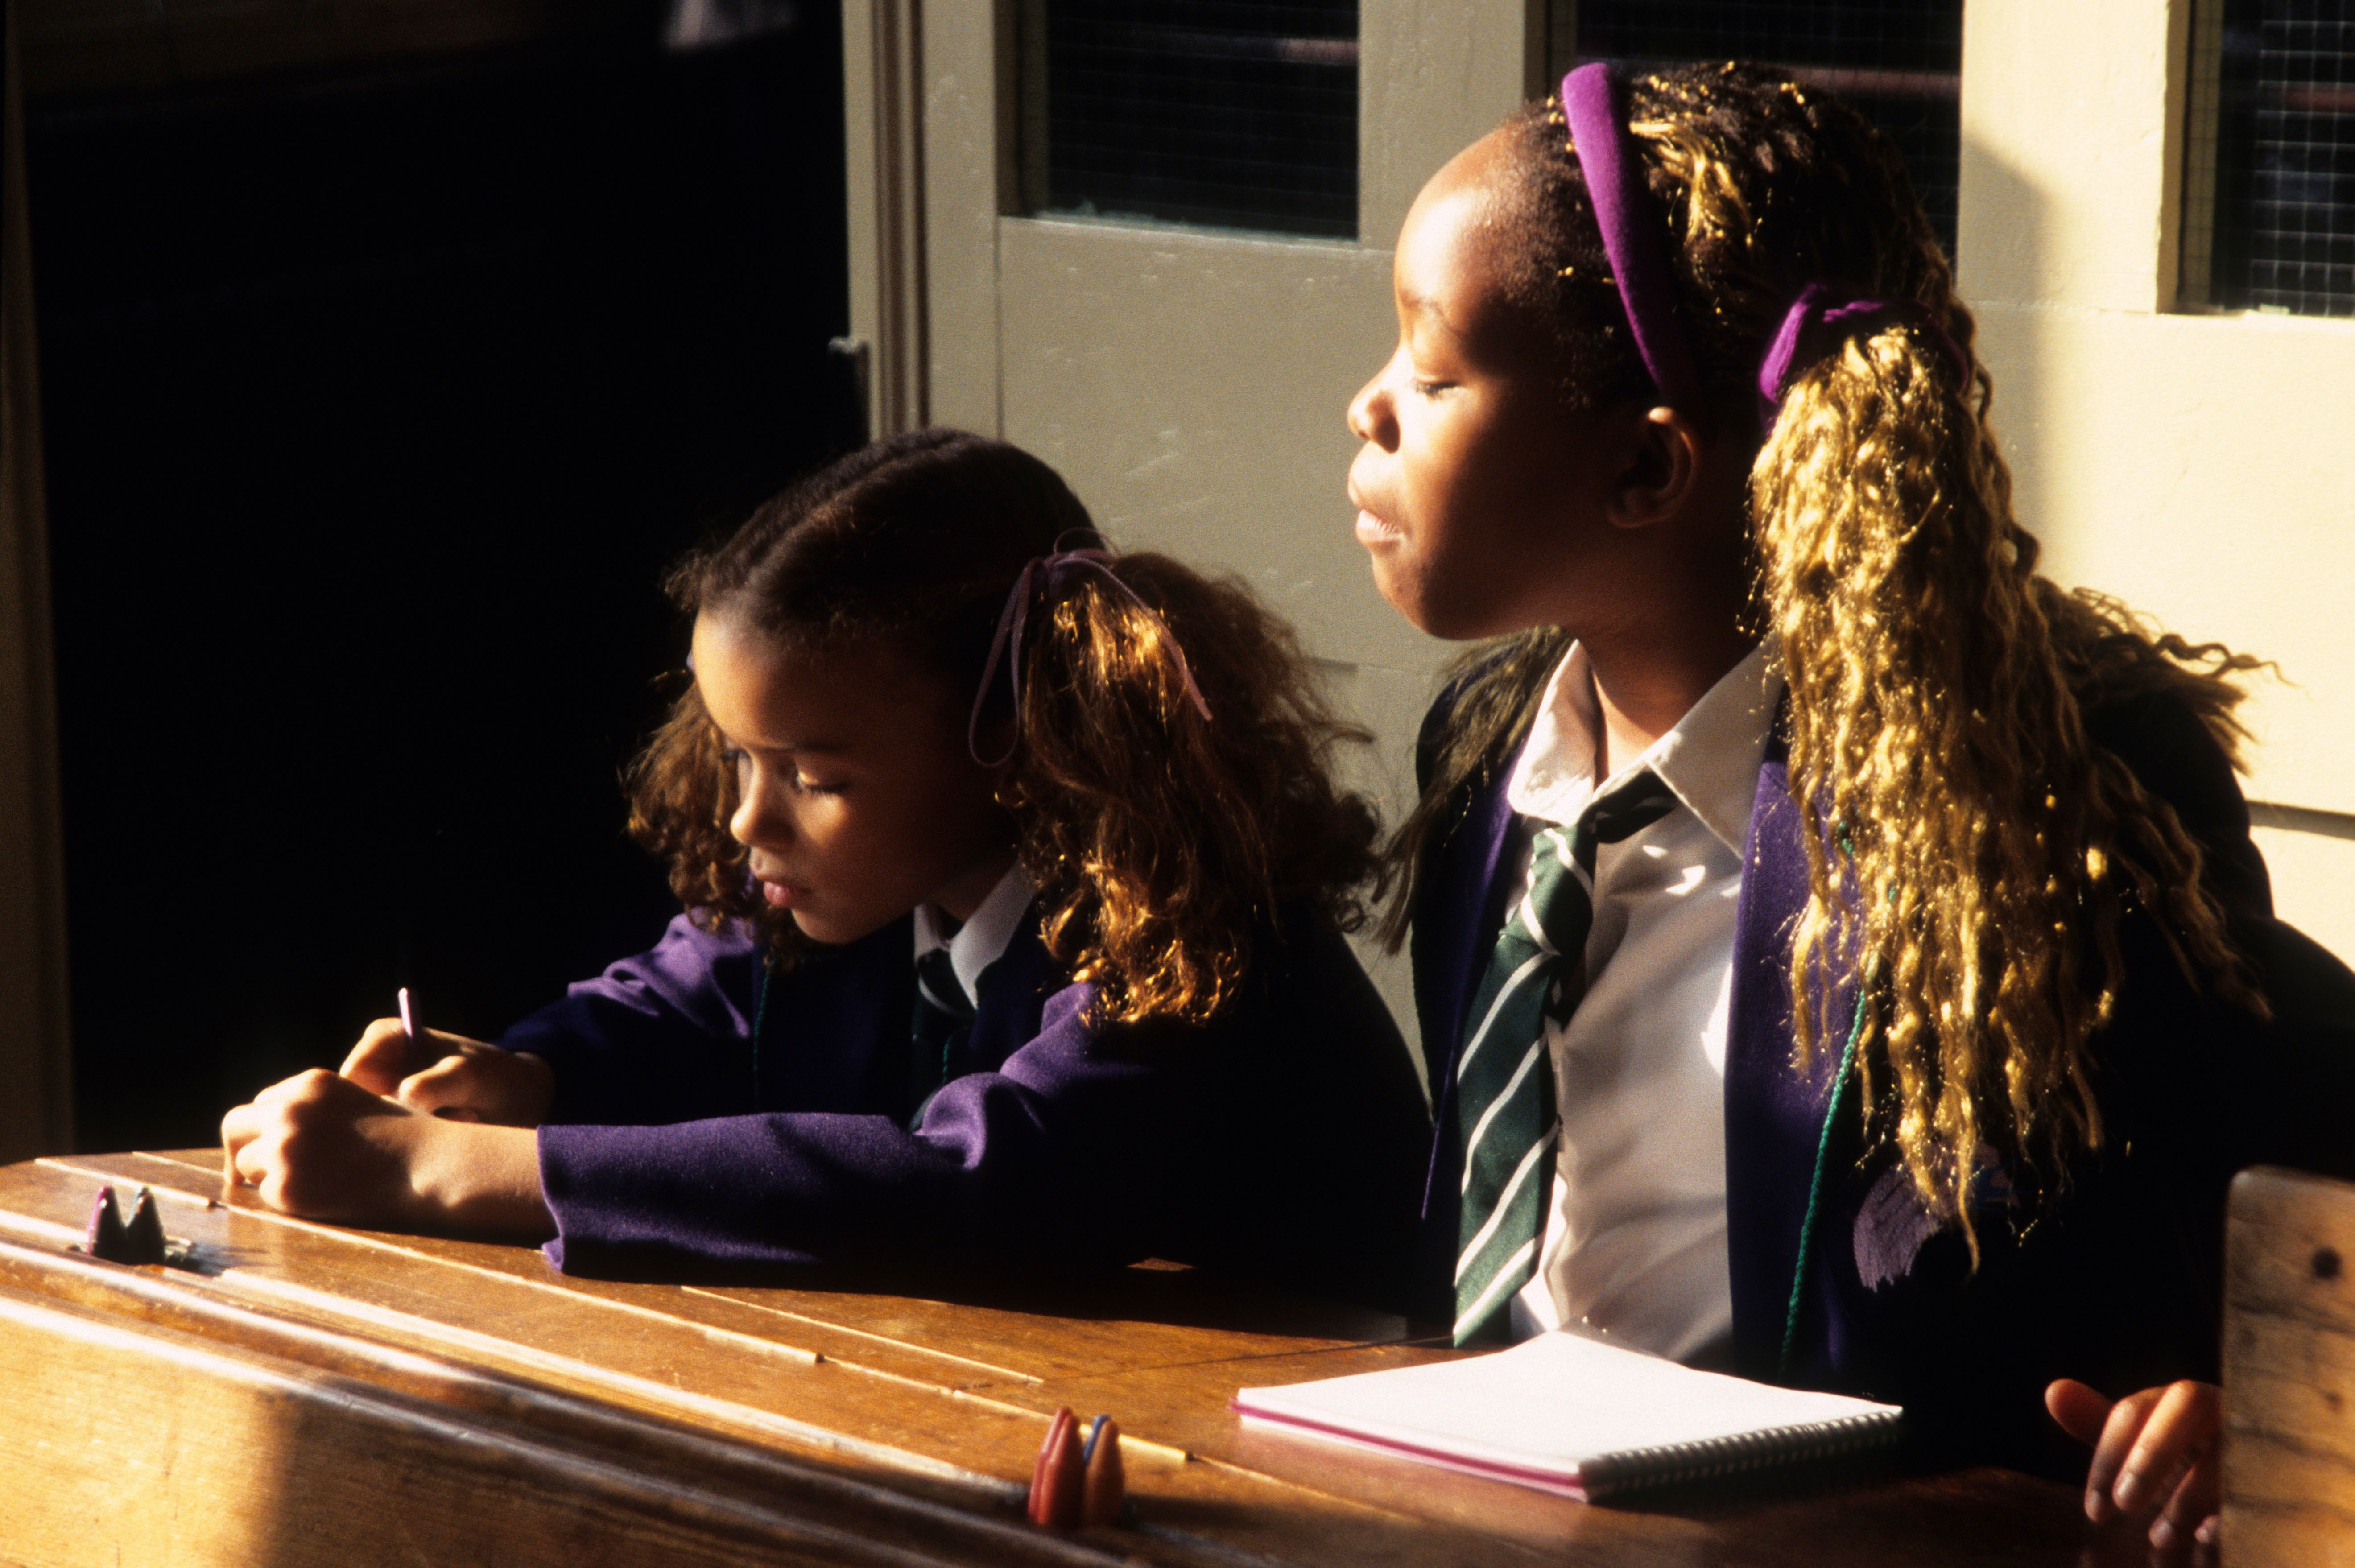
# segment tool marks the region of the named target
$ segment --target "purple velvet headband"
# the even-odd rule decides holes
[[[1666,403],[1698,416],[1705,406],[1689,347],[1678,318],[1660,231],[1640,163],[1615,104],[1613,75],[1607,63],[1596,62],[1573,69],[1561,80],[1561,101],[1618,291],[1641,358]]]
[[[1082,549],[1057,552],[1028,561],[1013,585],[999,616],[968,722],[968,749],[976,764],[994,768],[1010,761],[1019,744],[1021,719],[1020,649],[1032,599],[1049,596],[1073,576],[1091,571],[1131,600],[1156,625],[1171,649],[1190,700],[1207,722],[1212,715],[1191,673],[1182,648],[1160,615],[1111,569],[1115,558],[1108,549]],[[1006,662],[1016,727],[1015,736],[1003,754],[994,760],[982,756],[977,737],[1001,658]]]
[[[1966,391],[1973,381],[1969,357],[1927,308],[1913,301],[1883,301],[1854,297],[1820,283],[1810,283],[1791,305],[1759,368],[1758,384],[1761,425],[1771,426],[1793,374],[1819,355],[1801,353],[1808,336],[1834,328],[1843,336],[1850,327],[1874,316],[1896,316],[1923,333],[1944,350],[1955,374],[1957,388]]]
[[[1614,77],[1607,63],[1596,61],[1569,72],[1561,84],[1561,101],[1614,276],[1639,355],[1660,394],[1670,406],[1698,411],[1703,405],[1699,375],[1676,311],[1668,271],[1642,167],[1615,103]],[[1958,386],[1966,390],[1972,380],[1971,361],[1928,309],[1913,302],[1860,299],[1817,283],[1808,285],[1789,309],[1762,363],[1758,379],[1762,424],[1771,424],[1806,338],[1821,328],[1839,327],[1876,315],[1899,315],[1937,342],[1953,363]]]

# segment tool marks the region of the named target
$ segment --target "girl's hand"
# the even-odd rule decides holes
[[[272,1086],[225,1115],[221,1128],[229,1181],[253,1187],[266,1205],[304,1218],[547,1236],[554,1227],[539,1190],[536,1136],[527,1129],[455,1122],[426,1115],[375,1093],[350,1079],[314,1069]]]
[[[2131,1516],[2158,1512],[2149,1531],[2152,1544],[2162,1549],[2191,1539],[2207,1547],[2216,1543],[2221,1483],[2217,1447],[2222,1427],[2221,1388],[2188,1380],[2136,1392],[2114,1403],[2084,1383],[2064,1379],[2050,1384],[2045,1395],[2048,1411],[2071,1435],[2094,1446],[2086,1499],[2088,1518],[2101,1523],[2121,1513]]]
[[[427,1029],[422,1041],[412,1041],[398,1019],[380,1019],[370,1025],[340,1068],[340,1074],[378,1095],[397,1099],[405,1105],[448,1118],[523,1127],[536,1126],[544,1117],[554,1097],[553,1073],[540,1057],[509,1051],[464,1037]]]

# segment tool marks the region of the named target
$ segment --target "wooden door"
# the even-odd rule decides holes
[[[1408,626],[1375,593],[1342,487],[1354,443],[1342,424],[1347,400],[1388,354],[1393,334],[1390,247],[1419,186],[1455,151],[1491,128],[1529,91],[1542,60],[1541,8],[1515,0],[1361,0],[1354,41],[1358,87],[1356,234],[1333,239],[1025,211],[1023,160],[1038,158],[1039,98],[1023,88],[1039,53],[1017,1],[871,0],[846,9],[853,331],[867,357],[872,425],[879,432],[939,421],[1003,435],[1054,463],[1123,548],[1163,549],[1244,578],[1295,624],[1350,708],[1379,737],[1359,776],[1398,814],[1411,741],[1445,649]],[[1401,976],[1376,964],[1402,1023],[1412,1021]]]

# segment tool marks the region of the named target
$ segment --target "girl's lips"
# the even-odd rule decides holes
[[[806,895],[806,890],[763,879],[761,884],[763,896],[772,908],[790,910]]]
[[[1396,543],[1402,537],[1397,528],[1369,511],[1361,508],[1358,513],[1355,525],[1355,534],[1359,543],[1369,548]]]

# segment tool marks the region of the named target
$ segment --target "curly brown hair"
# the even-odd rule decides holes
[[[1871,976],[1874,999],[1857,1045],[1864,1115],[1893,1140],[1922,1197],[1941,1217],[1959,1216],[1980,1142],[2055,1167],[2104,1137],[2090,1079],[2094,1039],[2125,981],[2118,925],[2129,901],[2153,911],[2185,972],[2205,993],[2263,1011],[2195,842],[2171,808],[2085,732],[2092,701],[2160,689],[2187,703],[2237,762],[2239,676],[2258,661],[2157,632],[2110,599],[2064,592],[2037,574],[2038,542],[2013,517],[2009,474],[1987,422],[1992,380],[1975,357],[1961,387],[1931,321],[1970,357],[1975,325],[1891,144],[1836,97],[1764,68],[1727,63],[1672,69],[1626,82],[1627,122],[1657,208],[1668,218],[1673,291],[1710,401],[1690,414],[1722,439],[1758,441],[1748,496],[1758,631],[1773,633],[1787,683],[1791,793],[1806,816],[1811,891],[1790,955],[1799,1067],[1829,1031],[1828,970]],[[1511,266],[1508,294],[1550,344],[1564,410],[1583,411],[1657,396],[1633,345],[1560,105],[1528,105],[1506,124],[1508,174],[1495,194]],[[1392,844],[1411,876],[1465,787],[1509,761],[1568,635],[1541,627],[1471,651],[1459,671],[1455,717],[1424,798]],[[1757,430],[1755,368],[1793,299],[1816,283],[1923,310],[1875,316],[1795,376],[1769,428]],[[1416,893],[1407,886],[1385,925],[1396,942]]]
[[[1310,906],[1344,931],[1362,923],[1361,890],[1382,888],[1374,809],[1333,782],[1335,748],[1369,738],[1332,714],[1291,632],[1237,581],[1209,579],[1167,556],[1138,553],[1110,561],[1123,589],[1092,571],[1064,572],[1036,588],[1020,641],[1020,714],[994,699],[983,716],[1017,741],[996,790],[1015,822],[1019,859],[1039,886],[1042,933],[1056,959],[1095,987],[1098,1022],[1209,1019],[1235,995],[1282,907]],[[725,543],[690,557],[671,574],[670,596],[689,613],[725,613],[787,648],[830,652],[889,646],[976,693],[1007,596],[1034,559],[1100,540],[1082,506],[1050,466],[1007,443],[936,428],[891,438],[854,453],[765,504]],[[691,686],[630,769],[633,835],[667,862],[673,892],[708,923],[740,920],[762,932],[775,960],[791,964],[811,945],[788,916],[767,907],[747,881],[747,849],[727,832],[738,788],[718,732]],[[1198,710],[1186,681],[1188,670],[1211,719]]]

